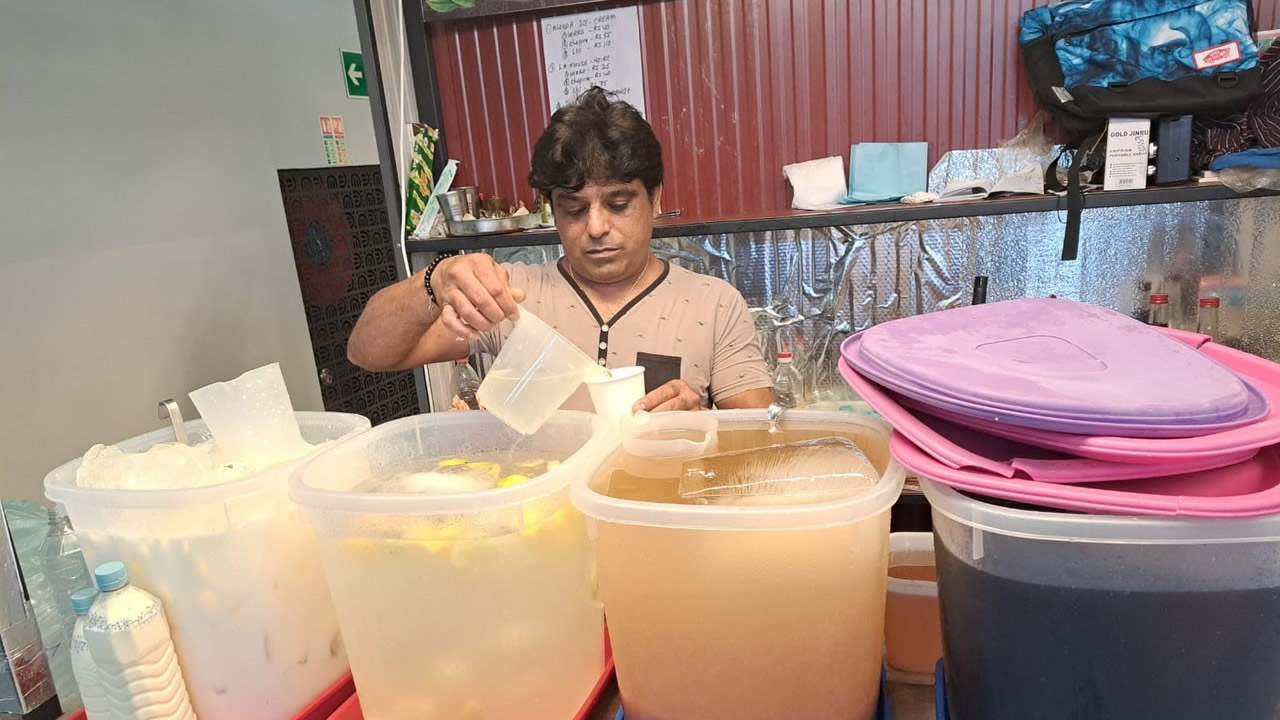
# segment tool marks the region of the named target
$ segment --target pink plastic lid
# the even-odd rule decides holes
[[[879,383],[916,401],[961,415],[1020,426],[1062,432],[1132,436],[1193,436],[1251,422],[1267,414],[1266,403],[1233,373],[1210,358],[1137,321],[1104,308],[1066,300],[1039,298],[1001,302],[916,316],[878,325],[845,341],[841,352],[852,367]]]
[[[903,435],[894,433],[890,445],[893,456],[907,468],[921,476],[966,492],[1052,508],[1106,514],[1232,518],[1255,517],[1280,512],[1280,450],[1277,445],[1265,448],[1250,460],[1223,468],[1165,477],[1082,485],[1046,483],[948,467],[917,447]]]

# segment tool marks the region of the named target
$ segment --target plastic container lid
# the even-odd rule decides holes
[[[44,481],[46,496],[52,501],[66,505],[77,503],[96,508],[172,509],[244,498],[258,493],[280,481],[287,481],[289,472],[309,455],[260,470],[243,478],[228,482],[191,488],[159,489],[115,489],[77,486],[75,476],[84,458],[78,457],[50,471]],[[369,418],[354,414],[306,411],[295,412],[303,439],[314,444],[340,439],[370,428]],[[127,453],[143,452],[157,444],[176,441],[172,426],[118,442],[113,444]],[[202,419],[184,422],[191,443],[196,444],[210,439],[210,432]]]
[[[75,614],[79,616],[87,614],[92,605],[98,596],[99,592],[96,588],[84,588],[74,592],[70,595],[72,608]]]
[[[527,503],[541,500],[567,489],[571,478],[588,473],[605,453],[610,437],[605,423],[595,415],[574,411],[555,411],[535,435],[523,436],[486,411],[428,413],[390,421],[318,452],[294,471],[289,482],[291,498],[304,508],[345,515],[420,516],[489,513],[518,508]],[[554,451],[564,456],[557,467],[521,484],[474,491],[439,494],[423,493],[373,493],[352,490],[364,480],[407,470],[422,470],[421,461],[451,454],[459,457],[514,448],[523,450],[543,452]]]
[[[1225,426],[1249,423],[1266,413],[1241,379],[1211,359],[1126,316],[1095,306],[1060,299],[1041,298],[1009,301],[916,316],[879,325],[847,339],[841,351],[849,365],[879,383],[910,398],[966,416],[1039,429],[1086,434],[1114,434],[1134,437],[1206,434]]]
[[[938,462],[901,435],[895,435],[890,443],[894,456],[910,470],[938,485],[1031,505],[1090,513],[1150,516],[1181,516],[1197,518],[1253,518],[1272,515],[1270,532],[1280,536],[1280,483],[1280,446],[1271,446],[1261,451],[1250,460],[1223,468],[1164,477],[1093,484],[1052,484],[1017,478],[1008,478],[977,471],[951,468]],[[930,501],[934,504],[934,496],[922,482]]]
[[[1028,444],[1087,458],[1135,464],[1160,463],[1178,460],[1193,461],[1210,460],[1223,454],[1261,448],[1280,442],[1280,366],[1259,357],[1210,342],[1209,336],[1161,328],[1162,333],[1220,362],[1256,387],[1269,406],[1268,414],[1258,422],[1199,437],[1174,439],[1136,438],[1103,435],[1093,436],[1045,431],[972,418],[961,418],[966,425],[985,432]],[[945,416],[943,411],[931,407],[928,412]]]
[[[99,589],[103,592],[109,592],[120,589],[129,583],[128,573],[123,563],[119,561],[109,561],[98,566],[94,572],[95,581]]]
[[[926,414],[933,409],[913,410],[903,406],[909,401],[895,396],[864,377],[840,359],[838,366],[840,374],[859,395],[917,447],[948,467],[980,471],[1011,478],[1020,476],[1042,482],[1061,483],[1102,482],[1164,476],[1222,467],[1250,459],[1257,450],[1249,447],[1201,456],[1148,459],[1144,464],[1076,457],[1022,443],[982,431],[974,427],[981,423],[968,418],[953,422]]]

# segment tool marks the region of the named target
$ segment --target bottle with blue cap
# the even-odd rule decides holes
[[[159,599],[130,583],[128,573],[122,562],[114,561],[97,566],[93,574],[100,594],[93,600],[80,600],[88,603],[86,615],[82,618],[85,647],[96,669],[108,716],[114,720],[196,720],[173,646],[167,619]]]
[[[71,605],[76,620],[73,626],[70,645],[70,658],[73,673],[80,692],[87,720],[112,720],[112,716],[102,687],[97,668],[89,652],[84,633],[85,619],[99,593],[97,589],[90,587],[75,591],[70,595]]]

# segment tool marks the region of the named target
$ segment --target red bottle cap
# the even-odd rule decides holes
[[[777,358],[780,359],[788,359],[788,360],[792,358],[792,353],[787,351],[777,352]]]
[[[1220,305],[1220,298],[1214,297],[1205,297],[1199,299],[1199,307],[1204,308],[1218,308]]]
[[[1169,296],[1166,294],[1152,294],[1149,299],[1150,304],[1168,304],[1169,300]]]

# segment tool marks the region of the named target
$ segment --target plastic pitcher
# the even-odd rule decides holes
[[[839,413],[792,410],[783,414],[778,434],[769,434],[766,410],[691,412],[717,420],[715,435],[718,453],[835,436],[854,441],[881,476],[877,484],[840,499],[787,505],[681,504],[643,500],[646,483],[676,484],[676,478],[648,478],[629,469],[644,458],[627,458],[619,447],[590,475],[574,479],[573,503],[593,521],[601,595],[605,605],[623,702],[629,720],[710,717],[767,720],[785,717],[869,720],[875,715],[880,678],[891,506],[903,487],[904,471],[888,453],[889,426],[876,418]],[[622,497],[617,482],[637,491],[633,497]]]
[[[569,481],[589,473],[605,452],[603,421],[588,413],[557,411],[534,435],[523,437],[486,412],[429,414],[389,422],[317,455],[294,475],[290,487],[316,531],[325,569],[346,641],[359,696],[366,720],[492,718],[559,720],[573,716],[596,683],[604,663],[603,615],[594,597],[592,567],[583,518],[569,505]],[[558,461],[560,465],[533,477],[502,476],[495,487],[449,492],[434,484],[429,492],[367,492],[370,482],[399,477],[445,476],[449,467]],[[427,487],[407,481],[398,490]]]
[[[586,379],[607,374],[606,370],[534,314],[523,309],[477,392],[477,398],[481,405],[509,426],[526,435],[534,434]]]
[[[132,583],[161,599],[172,628],[174,644],[195,712],[201,720],[286,720],[347,672],[347,660],[312,533],[288,494],[288,474],[300,461],[286,462],[237,481],[195,488],[166,490],[129,490],[88,488],[75,485],[79,458],[52,471],[44,480],[47,497],[65,505],[90,566],[118,559],[126,565]],[[301,411],[296,414],[303,438],[312,443],[329,442],[370,427],[368,419],[355,415]],[[142,452],[157,444],[175,441],[172,427],[116,443],[124,452]],[[184,424],[193,444],[209,439],[209,432],[202,420]]]

